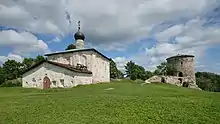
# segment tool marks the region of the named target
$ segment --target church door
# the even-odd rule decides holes
[[[43,89],[47,89],[50,88],[50,83],[51,83],[49,78],[46,76],[45,76],[43,80]]]

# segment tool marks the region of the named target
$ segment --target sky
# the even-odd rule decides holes
[[[0,64],[4,63],[6,60],[11,59],[18,61],[22,61],[24,57],[34,57],[37,55],[43,55],[46,53],[62,51],[70,44],[75,42],[73,36],[77,29],[77,22],[81,20],[81,30],[85,36],[85,47],[90,48],[95,48],[116,62],[119,69],[124,70],[125,63],[131,60],[149,70],[154,70],[157,65],[165,61],[167,57],[173,56],[179,54],[190,54],[195,56],[195,67],[196,71],[206,71],[220,74],[220,0],[56,0],[56,2],[53,0],[0,0]]]

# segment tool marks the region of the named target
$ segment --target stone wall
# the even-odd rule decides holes
[[[75,66],[78,64],[76,63],[82,64],[88,67],[86,68],[93,73],[93,83],[104,82],[110,82],[110,64],[109,60],[108,60],[100,55],[93,51],[80,51],[78,52],[77,52],[61,54],[52,55],[48,56],[48,60],[51,61],[67,64],[69,64]]]
[[[200,89],[193,81],[191,77],[186,77],[170,76],[154,76],[152,77],[145,81],[145,82],[154,83],[166,83],[178,86],[183,86],[185,82],[186,83],[189,83],[189,87],[188,85],[189,88]]]
[[[43,89],[43,80],[46,75],[50,80],[51,84],[50,87],[53,88],[61,87],[64,88],[71,88],[71,87],[79,85],[92,84],[92,75],[90,74],[78,73],[68,70],[64,68],[59,67],[45,62],[37,67],[23,74],[22,79],[22,87],[29,88],[38,88]]]

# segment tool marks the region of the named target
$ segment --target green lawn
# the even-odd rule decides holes
[[[180,123],[185,124],[194,124],[198,123],[209,124],[220,124],[220,93],[214,93],[196,90],[164,84],[158,84],[142,85],[129,82],[115,82],[110,84],[101,84],[84,86],[80,86],[70,89],[58,89],[42,90],[34,89],[12,88],[0,88],[0,124],[86,124],[128,124],[172,124],[176,124]],[[111,90],[104,90],[108,88],[115,88]]]

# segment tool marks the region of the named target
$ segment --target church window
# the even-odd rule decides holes
[[[36,82],[36,79],[34,78],[32,78],[32,82]]]
[[[60,82],[63,87],[64,85],[64,79],[60,79]]]
[[[56,86],[56,81],[52,81],[53,85]]]

